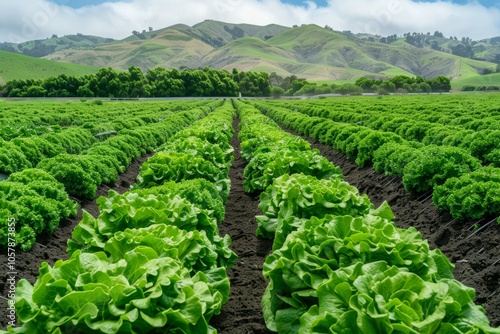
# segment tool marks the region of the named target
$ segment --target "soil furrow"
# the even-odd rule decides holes
[[[217,329],[219,334],[250,333],[272,333],[266,327],[263,319],[261,307],[261,299],[267,284],[262,275],[262,265],[272,246],[272,241],[256,237],[255,232],[258,226],[254,216],[261,214],[258,208],[259,196],[246,194],[243,187],[243,173],[246,163],[241,157],[238,136],[238,129],[239,119],[235,118],[233,122],[235,133],[230,143],[233,147],[235,159],[230,170],[231,190],[226,207],[226,213],[224,221],[219,228],[221,235],[230,234],[233,241],[231,248],[240,257],[234,267],[227,271],[231,281],[231,288],[229,300],[223,307],[221,314],[213,318],[211,324]]]

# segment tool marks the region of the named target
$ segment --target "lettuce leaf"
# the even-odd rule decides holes
[[[343,179],[340,168],[336,167],[320,154],[318,150],[302,151],[293,150],[286,147],[269,152],[256,154],[244,170],[244,184],[245,192],[250,192],[258,190],[265,190],[277,178],[285,174],[293,174],[298,173],[315,176],[319,179],[337,178]]]
[[[436,282],[428,281],[405,269],[388,265],[384,260],[365,264],[359,263],[334,272],[329,280],[317,288],[318,303],[303,314],[300,320],[301,327],[298,333],[347,333],[347,327],[354,333],[388,333],[397,332],[417,334],[436,333],[500,333],[500,329],[491,328],[483,308],[472,303],[475,296],[474,290],[465,286],[454,279],[442,279]]]
[[[17,289],[16,306],[19,318],[24,326],[17,328],[8,328],[9,333],[59,333],[74,332],[97,333],[140,333],[151,332],[155,329],[166,331],[175,329],[179,333],[187,333],[210,332],[208,322],[213,315],[219,313],[229,287],[229,281],[224,268],[196,273],[193,277],[178,260],[158,255],[152,248],[139,246],[124,254],[124,258],[114,263],[109,261],[105,253],[87,253],[75,252],[70,259],[56,262],[52,269],[46,262],[41,268],[39,278],[33,286],[25,280],[21,281]]]
[[[277,328],[282,316],[288,312],[295,314],[300,310],[300,315],[308,311],[311,306],[318,304],[318,298],[321,294],[319,287],[329,281],[336,272],[357,263],[362,264],[381,261],[416,274],[426,280],[435,282],[453,277],[451,271],[453,267],[446,257],[438,250],[430,250],[427,241],[423,240],[421,234],[414,229],[397,229],[393,222],[381,217],[369,215],[363,217],[339,216],[328,215],[322,219],[314,217],[306,221],[294,232],[289,235],[281,248],[273,251],[266,259],[263,269],[263,275],[271,280],[263,299],[263,311],[266,322],[270,329]],[[300,316],[295,318],[297,327]],[[291,323],[287,319],[284,323]]]
[[[329,179],[319,180],[315,177],[301,174],[286,175],[286,174],[276,179],[261,195],[259,207],[264,214],[256,217],[258,224],[257,235],[261,235],[268,238],[273,238],[277,230],[280,223],[285,219],[292,217],[302,218],[319,217],[323,217],[328,214],[337,215],[360,215],[367,214],[374,206],[366,195],[360,195],[358,190],[341,179]]]

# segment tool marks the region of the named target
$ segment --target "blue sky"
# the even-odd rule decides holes
[[[97,5],[101,4],[105,2],[123,2],[123,0],[51,0],[59,4],[64,4],[73,8],[80,8],[86,6]],[[499,2],[496,0],[482,0],[478,1],[462,0],[454,0],[452,1],[447,1],[457,4],[465,5],[465,4],[473,2],[477,2],[484,6],[488,7],[499,6]],[[303,0],[281,0],[281,2],[291,4],[298,6],[306,6],[307,2]],[[329,4],[327,0],[308,0],[314,2],[320,7],[325,7]],[[434,3],[438,1],[420,0],[412,0],[415,2],[425,2]]]
[[[0,42],[19,42],[30,40],[47,38],[55,34],[60,36],[79,33],[121,39],[128,37],[134,29],[140,31],[150,28],[159,29],[180,23],[191,25],[210,19],[231,23],[244,23],[264,25],[273,23],[288,26],[307,24],[327,25],[338,31],[349,30],[356,33],[367,33],[385,36],[410,32],[428,32],[441,31],[445,36],[468,37],[478,40],[484,38],[500,36],[500,5],[491,0],[468,1],[464,0],[442,1],[400,0],[228,0],[32,0],[3,1],[0,13]]]

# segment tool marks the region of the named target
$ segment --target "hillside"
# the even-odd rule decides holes
[[[63,74],[74,76],[80,76],[95,73],[99,70],[97,67],[93,67],[82,65],[59,62],[22,55],[4,51],[0,51],[0,84],[15,79],[42,79]]]
[[[294,75],[312,80],[354,80],[362,76],[381,78],[397,75],[418,75],[428,78],[442,75],[455,79],[468,80],[482,75],[496,70],[496,63],[470,59],[452,54],[449,50],[456,41],[442,37],[428,36],[427,42],[420,37],[418,46],[413,39],[395,37],[389,40],[368,35],[356,35],[346,32],[339,32],[313,25],[307,25],[291,28],[275,25],[259,26],[247,24],[233,24],[207,20],[191,27],[183,24],[178,24],[158,30],[149,29],[141,32],[136,31],[130,36],[120,41],[110,41],[96,40],[94,45],[67,47],[61,47],[43,58],[64,62],[101,67],[111,67],[119,69],[126,69],[131,66],[139,66],[143,71],[159,66],[167,68],[197,68],[207,66],[230,71],[235,67],[240,71],[256,70],[260,71],[275,72],[283,76]],[[484,42],[492,47],[483,46],[483,52],[488,54],[488,58],[495,58],[493,44]],[[424,46],[438,39],[433,48]]]

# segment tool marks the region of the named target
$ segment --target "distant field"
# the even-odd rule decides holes
[[[4,51],[0,51],[0,84],[15,79],[42,79],[63,74],[71,76],[81,76],[96,73],[100,68],[95,67],[59,62],[36,58],[13,53]]]
[[[466,85],[483,86],[500,85],[500,73],[492,73],[494,74],[483,75],[479,75],[462,78],[456,79],[451,82],[453,89],[459,89]]]

